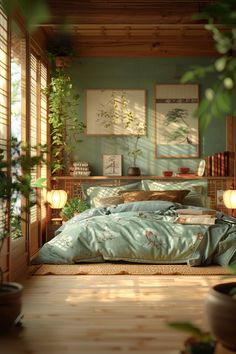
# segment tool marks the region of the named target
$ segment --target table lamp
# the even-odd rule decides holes
[[[231,209],[236,209],[236,190],[232,189],[228,190],[226,190],[223,194],[223,201],[226,207],[226,208]],[[233,211],[233,215],[234,217],[234,213]]]
[[[55,209],[57,210],[62,209],[65,205],[67,201],[67,195],[66,191],[62,190],[52,190],[47,192],[47,202],[48,202],[51,209]],[[54,224],[61,224],[62,220],[62,218],[60,217],[54,217],[50,220]]]

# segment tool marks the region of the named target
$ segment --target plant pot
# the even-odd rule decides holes
[[[58,68],[69,67],[71,64],[71,57],[67,56],[56,56],[55,59],[55,66]]]
[[[196,342],[195,342],[187,345],[186,344],[185,350],[185,354],[214,354],[215,350],[215,343]]]
[[[22,307],[22,292],[23,288],[21,284],[10,282],[5,282],[7,283],[3,283],[0,287],[0,332],[9,330],[15,323],[16,319],[20,316]]]
[[[211,288],[206,300],[206,315],[208,320],[210,331],[221,344],[228,349],[236,351],[236,299],[232,298],[229,294],[230,290],[236,286],[236,282],[232,283],[225,283],[216,285]]]
[[[128,176],[139,176],[141,173],[140,168],[138,167],[129,167],[127,172]]]

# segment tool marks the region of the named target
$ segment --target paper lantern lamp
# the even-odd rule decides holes
[[[223,193],[223,201],[226,207],[230,209],[236,209],[236,190],[231,189],[233,190],[228,190]]]
[[[63,190],[52,190],[47,193],[47,200],[49,204],[52,209],[62,209],[65,205],[67,201],[67,193]]]

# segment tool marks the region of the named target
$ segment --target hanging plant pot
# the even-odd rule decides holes
[[[0,332],[9,330],[15,323],[17,319],[20,316],[22,307],[22,293],[23,287],[21,284],[10,282],[5,282],[7,283],[3,283],[0,287]]]
[[[139,176],[141,173],[141,171],[139,167],[129,167],[127,172],[128,176]]]
[[[70,67],[71,63],[71,57],[67,56],[56,56],[55,59],[55,65],[57,68]]]

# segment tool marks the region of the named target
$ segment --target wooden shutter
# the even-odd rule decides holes
[[[47,140],[47,98],[42,94],[41,89],[47,85],[47,68],[36,54],[31,53],[30,58],[30,142],[32,146],[36,145],[39,143],[46,144]],[[31,256],[38,251],[42,243],[42,234],[43,226],[46,222],[45,199],[45,195],[46,191],[37,191],[37,198],[39,203],[31,208],[30,215],[29,247],[29,255]],[[36,180],[39,177],[46,177],[47,173],[46,166],[36,168],[31,174],[32,178]],[[36,154],[36,151],[32,150],[32,154]]]
[[[0,65],[0,148],[4,150],[6,159],[10,158],[9,157],[9,136],[10,132],[9,129],[10,125],[9,118],[9,40],[8,21],[6,16],[0,4]],[[4,278],[9,278],[9,269],[10,247],[10,241],[9,237],[4,239],[3,248],[1,254],[1,264],[4,274]],[[5,225],[5,215],[6,211],[5,206],[2,208],[0,208],[0,232],[4,231]]]

